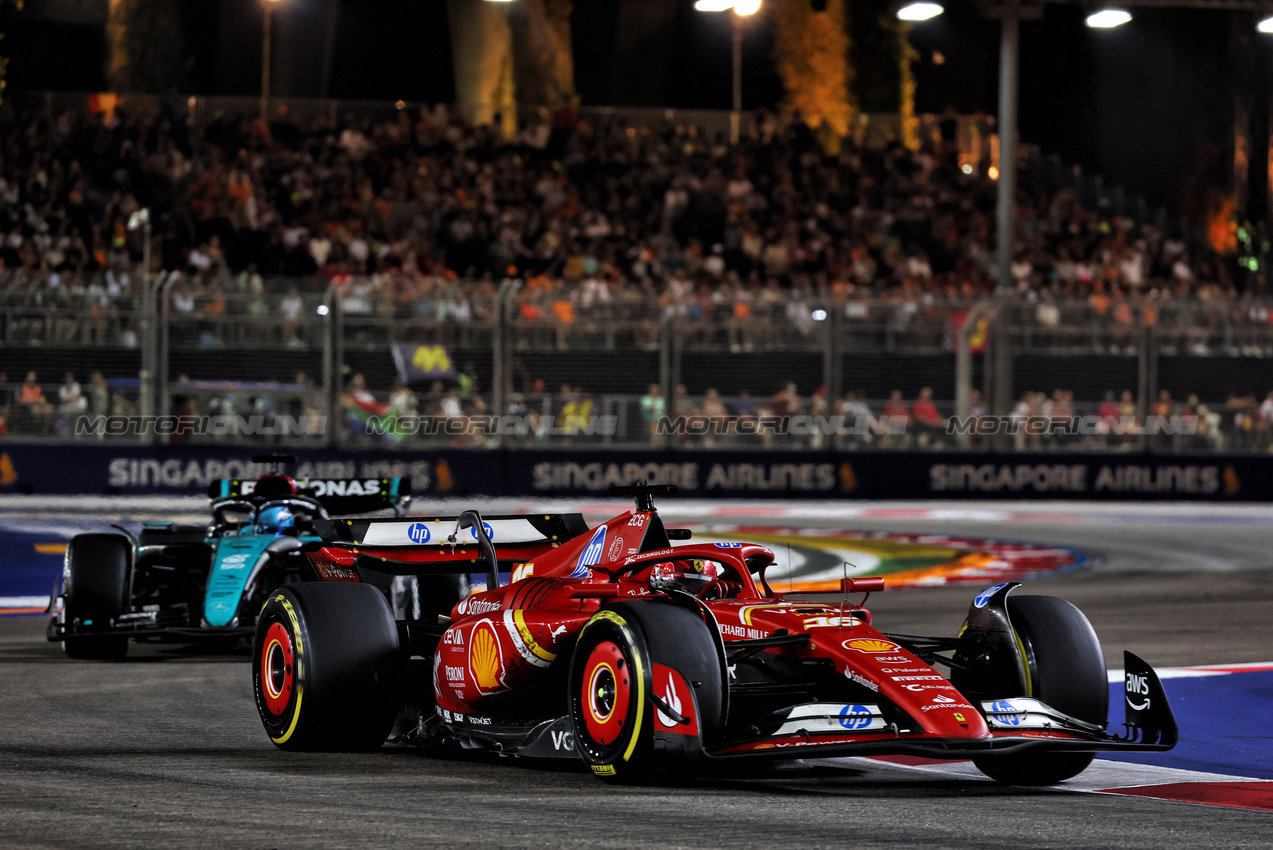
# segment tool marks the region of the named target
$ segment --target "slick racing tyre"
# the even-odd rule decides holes
[[[1007,609],[1013,630],[1026,659],[1027,675],[1027,696],[1035,698],[1069,716],[1103,726],[1107,720],[1109,694],[1106,668],[1099,640],[1087,619],[1077,607],[1061,599],[1044,596],[1008,597]],[[974,765],[991,778],[1006,784],[1035,786],[1052,785],[1073,777],[1087,768],[1094,758],[1094,753],[1070,752],[1028,752],[1009,756],[973,758]]]
[[[128,539],[120,535],[105,533],[75,535],[68,545],[62,593],[65,622],[69,629],[112,628],[114,620],[127,610],[132,546]],[[65,652],[70,658],[102,660],[123,658],[128,652],[128,636],[107,634],[97,635],[66,636],[62,644]]]
[[[253,686],[259,716],[272,741],[282,749],[305,751],[368,751],[378,749],[387,738],[403,701],[404,667],[396,625],[383,592],[368,584],[308,582],[288,585],[270,594],[257,621],[253,653]]]
[[[690,611],[672,604],[650,601],[616,603],[595,614],[583,628],[571,659],[569,682],[569,703],[577,751],[599,779],[619,785],[666,781],[676,768],[677,755],[657,750],[654,742],[653,663],[659,663],[679,672],[694,690],[681,702],[696,701],[700,733],[705,739],[719,727],[723,702],[722,672],[712,633],[702,620]]]

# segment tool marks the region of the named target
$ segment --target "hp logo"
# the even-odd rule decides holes
[[[872,712],[863,705],[845,705],[839,713],[839,722],[842,727],[850,730],[863,729],[869,727],[872,720]]]

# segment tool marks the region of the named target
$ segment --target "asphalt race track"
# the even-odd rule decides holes
[[[189,847],[248,848],[386,846],[511,847],[940,847],[1273,847],[1273,782],[1248,781],[1273,779],[1273,738],[1261,725],[1273,716],[1273,530],[1273,509],[1059,509],[1039,514],[1002,507],[874,507],[832,514],[759,506],[745,515],[702,505],[664,506],[666,518],[707,526],[744,525],[959,533],[1072,547],[1090,555],[1085,566],[1028,583],[1028,591],[1064,596],[1085,610],[1102,639],[1110,668],[1121,667],[1124,647],[1161,668],[1248,664],[1232,671],[1173,670],[1165,682],[1183,731],[1177,751],[1141,759],[1153,765],[1102,760],[1065,787],[1041,790],[1000,787],[962,763],[906,765],[863,759],[788,764],[751,773],[693,776],[676,788],[610,788],[577,768],[385,748],[374,755],[293,755],[275,750],[260,729],[251,695],[246,658],[137,646],[124,663],[73,662],[44,640],[42,617],[0,618],[0,846]],[[976,590],[965,587],[906,588],[872,597],[876,625],[889,632],[954,632]],[[108,517],[75,511],[34,513],[10,502],[0,505],[0,528],[17,523],[90,527]],[[1112,702],[1111,720],[1121,720],[1120,700]]]

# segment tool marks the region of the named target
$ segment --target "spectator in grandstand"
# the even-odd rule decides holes
[[[893,390],[890,395],[890,399],[886,404],[883,412],[886,417],[903,421],[909,421],[910,417],[910,412],[903,398],[902,390]]]
[[[1268,450],[1273,447],[1273,391],[1270,391],[1263,402],[1259,405],[1257,416],[1257,424],[1258,440],[1257,447],[1263,450]]]
[[[923,387],[912,407],[912,422],[915,429],[915,435],[916,445],[921,448],[925,448],[931,445],[940,445],[944,431],[944,421],[940,415],[933,400],[931,387]]]
[[[298,288],[295,284],[291,284],[278,304],[278,312],[282,320],[280,326],[282,341],[289,347],[303,347],[303,343],[297,334],[301,321],[302,310],[304,306]]]
[[[785,417],[802,413],[802,401],[797,391],[797,385],[793,382],[789,382],[770,399],[769,413],[774,417]]]
[[[10,416],[12,399],[12,391],[8,384],[8,380],[7,373],[0,371],[0,436],[7,434],[8,428],[8,421]]]
[[[46,401],[43,391],[38,382],[36,372],[29,371],[18,392],[19,409],[22,415],[23,429],[39,433],[45,433],[50,425],[54,410],[52,405]]]
[[[702,415],[706,418],[711,428],[705,436],[704,445],[711,448],[716,445],[720,436],[726,433],[725,429],[729,420],[729,411],[721,398],[717,389],[709,388],[706,393],[702,410]]]
[[[893,435],[893,427],[888,428],[889,432],[881,435],[881,443],[885,448],[896,444],[907,445],[913,440],[910,410],[904,400],[902,390],[893,390],[888,401],[883,408],[883,415],[890,422],[890,426],[895,426],[905,430],[899,435]]]
[[[63,385],[59,389],[59,402],[58,411],[60,415],[67,416],[87,410],[88,400],[82,394],[80,385],[75,381],[73,373],[68,372],[65,376]]]
[[[894,142],[872,149],[846,139],[837,155],[821,156],[805,142],[798,123],[767,122],[767,131],[744,137],[724,169],[714,141],[686,126],[627,127],[618,119],[580,120],[558,129],[552,146],[526,146],[534,128],[503,143],[487,129],[399,112],[389,121],[287,127],[287,145],[226,117],[204,128],[170,124],[167,117],[118,111],[110,128],[82,116],[21,114],[5,160],[0,232],[5,266],[127,274],[127,262],[141,257],[141,234],[124,228],[128,213],[145,203],[165,234],[159,264],[212,278],[253,266],[262,274],[430,274],[447,267],[459,276],[552,276],[584,292],[572,307],[602,305],[618,277],[673,286],[668,305],[677,315],[703,314],[702,283],[733,312],[739,332],[730,344],[747,346],[742,330],[755,312],[774,320],[750,295],[800,291],[781,307],[797,330],[810,327],[800,300],[853,288],[877,294],[907,290],[892,320],[898,328],[911,321],[917,296],[946,297],[990,290],[993,180],[979,171],[966,176],[952,156],[925,137],[915,153]],[[1122,316],[1124,292],[1161,293],[1210,285],[1222,294],[1233,289],[1227,267],[1157,228],[1082,206],[1073,188],[1049,192],[1022,171],[1020,251],[1013,270],[1024,288],[1044,292],[1043,325],[1052,327],[1052,298],[1100,290],[1104,310]]]
[[[396,382],[390,394],[386,414],[401,416],[414,415],[417,409],[418,401],[415,395],[405,383]]]

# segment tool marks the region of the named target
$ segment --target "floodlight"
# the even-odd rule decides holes
[[[941,5],[931,2],[912,2],[899,9],[897,13],[897,19],[905,21],[922,21],[930,19],[943,13],[944,9]]]
[[[1131,19],[1130,13],[1121,9],[1104,9],[1089,15],[1086,19],[1087,26],[1094,28],[1113,28],[1128,23]]]

